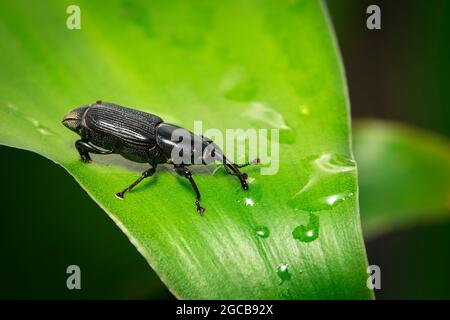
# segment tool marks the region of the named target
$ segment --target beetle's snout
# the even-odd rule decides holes
[[[86,108],[82,107],[84,108],[78,108],[73,110],[64,116],[62,120],[62,124],[68,128],[76,132],[77,132],[81,124],[81,120],[83,115]]]
[[[62,120],[62,124],[68,128],[74,131],[76,131],[80,125],[80,119],[76,117],[76,115],[71,112],[64,116]]]

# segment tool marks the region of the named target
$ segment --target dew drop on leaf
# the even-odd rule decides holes
[[[245,205],[248,206],[254,206],[254,202],[253,199],[249,198],[245,198]]]
[[[292,232],[293,238],[298,240],[302,242],[311,242],[318,238],[319,234],[319,217],[316,215],[310,212],[308,224],[304,225],[300,225],[295,228]]]
[[[52,131],[48,128],[44,126],[38,121],[34,119],[30,118],[29,119],[29,120],[38,131],[40,133],[45,136],[48,136],[53,135],[53,131]]]
[[[288,268],[288,264],[284,263],[281,263],[277,268],[277,274],[281,280],[281,284],[282,283],[291,279],[291,275],[289,272]]]
[[[301,105],[299,108],[299,112],[301,116],[308,116],[310,114],[310,110],[308,106],[304,105]]]
[[[250,105],[241,115],[249,120],[254,126],[258,128],[271,129],[279,129],[279,135],[280,143],[290,144],[295,141],[295,133],[293,129],[289,127],[283,115],[273,108],[264,103],[260,102],[251,102]]]
[[[269,237],[270,233],[270,232],[269,228],[265,226],[259,225],[254,228],[255,235],[260,238],[265,238]]]
[[[309,212],[328,210],[340,204],[353,196],[356,189],[355,178],[355,173],[356,167],[353,160],[341,155],[327,153],[319,156],[314,156],[304,159],[302,165],[310,173],[300,190],[287,202],[290,206],[296,209]]]

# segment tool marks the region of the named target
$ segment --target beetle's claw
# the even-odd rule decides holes
[[[240,180],[242,188],[244,189],[242,190],[248,190],[248,185],[246,181],[246,180],[248,177],[249,176],[245,173],[242,174],[238,176]]]
[[[83,154],[85,155],[81,155],[81,159],[84,163],[88,163],[92,161],[92,160],[88,154],[87,155]]]
[[[124,199],[124,192],[119,192],[114,195],[119,199],[122,200]]]
[[[205,210],[205,208],[201,207],[199,202],[200,201],[196,200],[195,205],[196,203],[197,211],[200,215],[204,215],[203,214]]]

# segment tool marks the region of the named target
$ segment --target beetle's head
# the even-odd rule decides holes
[[[86,106],[82,107],[81,107],[74,109],[64,116],[62,120],[63,125],[70,129],[71,130],[77,133],[79,133],[82,125],[82,119],[87,108]]]

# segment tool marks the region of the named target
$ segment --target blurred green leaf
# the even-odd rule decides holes
[[[450,218],[449,207],[450,201],[450,144],[447,138],[418,129],[392,122],[369,120],[356,122],[354,128],[353,147],[355,156],[358,162],[358,169],[360,188],[360,203],[364,233],[367,237],[416,223],[420,221],[431,221],[444,218]]]
[[[341,65],[327,18],[319,1],[233,1],[221,2],[199,1],[120,1],[78,1],[81,11],[81,30],[67,30],[66,11],[69,1],[3,1],[0,12],[0,96],[2,124],[0,128],[0,143],[34,151],[62,165],[123,230],[172,292],[179,298],[249,298],[253,299],[372,298],[372,293],[366,286],[366,256],[359,223],[355,166],[351,158],[348,103]],[[193,129],[193,120],[203,120],[203,129],[212,128],[280,128],[280,155],[278,175],[261,175],[257,166],[247,170],[253,181],[248,192],[242,191],[238,182],[223,171],[195,170],[194,175],[202,194],[202,205],[207,209],[203,217],[196,214],[190,185],[166,167],[130,193],[123,202],[118,200],[113,195],[134,181],[145,167],[131,164],[114,156],[94,157],[93,163],[86,165],[80,161],[73,145],[76,136],[61,125],[61,117],[73,107],[93,102],[98,99],[140,108],[160,115],[165,119]]]

